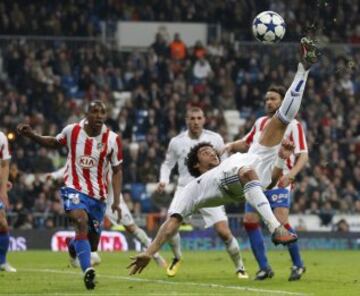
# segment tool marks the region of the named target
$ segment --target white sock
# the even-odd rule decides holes
[[[245,184],[244,189],[244,194],[246,199],[258,212],[264,221],[268,228],[272,234],[276,228],[280,226],[280,224],[273,213],[271,208],[269,202],[264,194],[261,186],[259,180],[254,180]]]
[[[137,227],[133,234],[140,242],[143,247],[148,248],[151,243],[151,240],[145,232],[144,230],[139,227]],[[158,252],[153,255],[154,258],[158,258],[160,256]]]
[[[240,248],[237,240],[233,237],[227,241],[224,242],[228,253],[235,266],[237,272],[240,269],[245,270],[243,262],[240,251]]]
[[[304,69],[303,65],[299,62],[298,68],[293,81],[290,87],[287,91],[285,95],[284,99],[278,111],[277,110],[277,115],[280,120],[286,124],[290,123],[295,117],[300,107],[309,71]]]
[[[182,255],[181,248],[180,236],[178,232],[173,236],[173,237],[169,239],[169,243],[173,253],[176,259],[181,259]]]

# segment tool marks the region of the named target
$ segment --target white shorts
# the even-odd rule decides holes
[[[255,170],[259,178],[261,185],[265,190],[271,183],[272,171],[274,167],[274,163],[275,163],[280,145],[277,145],[273,147],[267,147],[262,145],[258,143],[255,143],[250,146],[249,153],[256,154],[259,158],[255,165]]]
[[[111,206],[113,202],[113,197],[112,190],[109,190],[106,211],[105,215],[108,217],[112,224],[116,226],[120,225],[128,226],[134,224],[135,224],[131,213],[127,205],[123,199],[122,193],[120,199],[120,204],[119,206],[121,210],[121,217],[120,224],[117,222],[118,218],[117,216],[117,212],[112,213]]]
[[[215,207],[201,208],[195,212],[200,214],[205,226],[205,228],[211,227],[215,224],[221,221],[228,221],[228,219],[226,215],[225,208],[224,206],[219,206]],[[173,198],[169,208],[169,215],[171,215],[170,212],[173,209],[179,208],[178,204],[180,203],[181,205],[182,194],[181,194],[185,187],[181,186],[178,186],[176,190]]]

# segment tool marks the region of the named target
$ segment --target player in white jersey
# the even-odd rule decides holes
[[[205,117],[202,109],[195,107],[191,107],[187,112],[186,118],[187,130],[172,138],[167,151],[166,158],[161,167],[160,178],[157,189],[161,193],[169,182],[170,172],[177,163],[179,175],[176,191],[170,207],[171,209],[176,202],[182,203],[183,202],[179,197],[185,186],[195,178],[190,175],[185,163],[185,159],[192,147],[201,142],[208,142],[212,144],[217,151],[221,151],[224,147],[224,143],[222,137],[217,133],[204,129]],[[224,205],[218,207],[204,208],[199,209],[199,213],[202,217],[204,221],[205,227],[213,227],[226,246],[226,250],[235,266],[235,271],[239,279],[248,278],[240,252],[240,248],[238,242],[232,234],[228,224],[228,220],[226,215]],[[168,276],[175,276],[180,265],[182,253],[181,254],[180,236],[178,231],[169,241],[171,247],[174,254],[174,258],[167,268],[167,272]]]
[[[55,137],[37,135],[28,124],[19,124],[18,133],[31,139],[43,146],[50,148],[59,148],[65,146],[69,149],[64,179],[65,185],[61,190],[61,195],[64,201],[64,208],[67,215],[74,224],[76,234],[75,239],[70,242],[70,248],[74,249],[84,273],[84,282],[87,289],[95,289],[95,271],[90,262],[91,245],[99,236],[106,207],[106,200],[108,192],[109,174],[110,165],[113,172],[111,182],[114,193],[114,201],[111,206],[112,211],[117,212],[121,216],[119,205],[122,177],[122,154],[120,137],[105,126],[104,122],[106,118],[106,105],[100,101],[93,101],[88,104],[86,112],[86,119],[78,123],[68,125]]]
[[[293,120],[300,107],[310,65],[316,62],[318,58],[318,50],[312,41],[306,38],[302,38],[301,43],[303,61],[299,65],[293,81],[285,96],[279,109],[271,119],[262,134],[259,142],[251,146],[248,153],[243,154],[237,153],[224,160],[221,164],[217,153],[210,143],[201,143],[192,148],[188,155],[187,166],[191,174],[198,177],[186,186],[179,197],[183,200],[169,209],[169,217],[160,228],[153,242],[146,251],[132,258],[132,262],[128,267],[131,275],[141,272],[148,264],[152,256],[178,229],[183,219],[198,209],[209,206],[215,206],[231,201],[241,201],[244,197],[259,213],[272,234],[272,239],[275,244],[288,244],[297,240],[296,234],[291,233],[277,220],[272,211],[269,202],[262,191],[278,180],[285,165],[285,161],[293,151],[291,142],[283,139],[284,134],[288,124]]]
[[[269,190],[265,192],[276,217],[289,230],[294,232],[288,220],[290,201],[290,196],[291,184],[296,176],[308,161],[308,152],[305,134],[301,123],[294,118],[287,127],[284,135],[284,139],[288,139],[293,142],[295,146],[294,153],[287,159],[285,168],[277,186],[273,189]],[[280,106],[286,90],[280,86],[271,86],[268,90],[265,96],[265,108],[267,115],[257,119],[251,130],[243,139],[227,144],[226,149],[228,153],[241,152],[246,152],[253,143],[258,143],[262,133],[270,119],[273,116]],[[265,244],[260,225],[260,218],[253,207],[247,202],[245,206],[244,226],[248,234],[252,251],[257,261],[260,268],[256,275],[256,280],[262,280],[273,277],[274,273],[267,260]],[[295,242],[287,246],[293,263],[290,276],[288,281],[299,280],[305,271],[305,267],[301,258],[298,243]]]
[[[6,217],[6,210],[9,206],[8,194],[7,193],[8,187],[9,167],[11,156],[9,151],[9,147],[7,138],[3,132],[0,132],[0,271],[12,272],[16,272],[16,269],[14,268],[7,262],[6,257],[9,246],[9,229]]]
[[[114,226],[118,226],[123,225],[126,231],[131,234],[135,236],[138,241],[140,241],[141,245],[145,248],[149,246],[151,242],[151,240],[148,236],[143,229],[142,229],[136,224],[128,207],[126,203],[123,198],[122,193],[120,200],[119,207],[121,211],[121,218],[119,222],[117,213],[112,212],[111,205],[113,204],[114,200],[113,190],[111,185],[109,183],[105,215]],[[96,240],[91,246],[91,265],[93,266],[97,265],[101,263],[101,259],[97,251],[98,244]],[[46,178],[54,180],[63,180],[65,172],[65,167],[51,173],[46,174]],[[166,261],[162,257],[159,253],[155,253],[153,257],[156,262],[160,267],[165,268],[167,267]],[[70,262],[73,267],[80,267],[80,263],[77,257],[71,256],[70,258]]]

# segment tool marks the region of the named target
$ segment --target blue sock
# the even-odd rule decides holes
[[[303,267],[303,262],[300,255],[300,250],[297,242],[295,242],[288,245],[288,250],[289,252],[294,266],[301,267]],[[295,233],[294,229],[288,224],[284,225],[291,233]]]
[[[266,255],[266,250],[263,236],[260,227],[258,223],[244,223],[245,228],[247,232],[249,238],[252,251],[256,259],[259,266],[261,270],[267,269],[269,266],[268,261]]]
[[[7,232],[0,232],[0,264],[4,264],[6,261],[6,255],[8,250],[9,244],[9,233]]]
[[[82,237],[76,237],[74,241],[75,250],[80,263],[81,268],[84,272],[87,268],[91,267],[91,260],[90,262],[91,251],[90,244],[86,235],[86,239]]]

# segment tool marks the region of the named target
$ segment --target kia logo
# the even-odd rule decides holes
[[[84,155],[86,156],[81,156],[79,160],[79,165],[83,168],[87,168],[87,169],[91,168],[95,166],[96,161],[93,157],[89,156]]]

